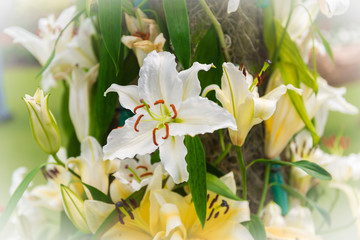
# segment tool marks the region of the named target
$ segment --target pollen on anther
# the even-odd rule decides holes
[[[153,173],[151,172],[146,172],[148,173],[144,173],[140,175],[141,178],[147,176],[153,175]]]
[[[165,103],[164,100],[161,99],[156,101],[155,100],[154,105],[160,104],[164,104]]]
[[[174,116],[171,118],[174,119],[177,117],[177,112],[175,106],[172,104],[170,104],[170,106],[172,109],[174,113]]]
[[[146,172],[148,169],[147,167],[142,165],[139,165],[135,168],[137,169],[141,169],[139,168],[145,169]]]
[[[210,210],[218,199],[219,195],[216,195],[216,196],[212,201],[209,206],[209,208]]]
[[[208,222],[211,218],[213,213],[214,213],[214,210],[213,208],[209,215],[207,219]]]
[[[166,133],[165,137],[162,137],[163,139],[167,139],[169,136],[169,127],[167,123],[164,124],[166,128]]]
[[[153,141],[156,146],[158,146],[158,143],[156,141],[156,132],[158,129],[159,128],[154,128],[152,134],[153,132]]]
[[[142,113],[138,118],[135,123],[134,128],[136,132],[139,132],[138,128],[137,130],[137,125],[138,125],[141,119],[144,115]]]

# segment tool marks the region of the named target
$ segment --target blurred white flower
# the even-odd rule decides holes
[[[138,86],[121,86],[114,84],[105,92],[113,91],[118,93],[121,106],[133,111],[135,115],[126,120],[124,127],[115,129],[109,134],[107,143],[104,147],[105,159],[120,159],[131,158],[138,154],[143,155],[154,151],[159,147],[160,157],[165,169],[171,176],[176,184],[188,180],[185,157],[188,152],[184,144],[184,135],[193,135],[202,134],[223,128],[228,128],[236,129],[235,121],[231,114],[208,99],[199,96],[201,89],[197,74],[201,70],[209,70],[210,66],[196,63],[189,69],[178,73],[176,69],[175,56],[167,52],[158,53],[154,50],[145,58],[143,67],[141,68]]]
[[[37,35],[31,33],[26,30],[19,27],[9,27],[4,30],[4,32],[13,38],[15,43],[19,43],[25,47],[38,61],[42,66],[46,63],[52,52],[55,46],[55,42],[58,37],[60,33],[71,20],[75,16],[76,10],[76,6],[71,6],[63,11],[55,21],[54,15],[51,15],[46,18],[40,18],[38,25],[38,30]],[[73,24],[71,24],[63,33],[57,45],[56,49],[56,53],[58,53],[65,50],[66,46],[71,40],[73,36]]]
[[[240,0],[228,0],[228,2],[227,13],[229,14],[233,12],[237,11],[238,8],[240,4]]]
[[[348,9],[350,5],[350,1],[348,0],[318,0],[319,6],[322,13],[328,17],[331,17],[336,15],[340,15],[346,12]]]
[[[158,24],[154,20],[150,19],[138,8],[136,10],[139,16],[139,20],[137,17],[131,16],[125,13],[126,26],[131,35],[129,36],[122,36],[121,40],[124,45],[133,50],[137,58],[140,68],[143,64],[143,62],[147,54],[155,50],[159,52],[163,51],[163,48],[166,40],[163,35],[160,31]]]
[[[266,232],[267,239],[272,240],[288,240],[292,239],[303,240],[320,240],[321,238],[315,234],[314,222],[310,211],[308,208],[300,206],[301,205],[292,206],[288,214],[284,218],[281,214],[281,208],[275,203],[271,201],[267,205],[264,209],[262,213],[262,217]]]

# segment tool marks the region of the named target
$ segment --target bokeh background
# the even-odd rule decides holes
[[[29,123],[28,113],[24,103],[21,98],[26,94],[33,95],[39,86],[40,78],[35,78],[41,68],[32,56],[21,46],[13,44],[11,39],[1,32],[4,28],[10,26],[20,26],[32,32],[36,32],[38,18],[47,16],[52,13],[56,15],[67,6],[71,5],[71,1],[63,0],[52,1],[44,0],[0,0],[0,63],[0,84],[4,89],[6,103],[12,118],[0,123],[0,212],[6,204],[9,198],[9,188],[11,184],[12,171],[24,165],[29,170],[48,160],[46,154],[42,152],[33,139]],[[318,23],[328,40],[333,46],[342,47],[351,44],[360,45],[360,0],[352,0],[350,9],[346,14],[330,19],[319,16]],[[341,132],[350,139],[350,145],[345,154],[360,152],[360,115],[354,116],[349,116],[338,113],[330,113],[325,135],[327,137]],[[338,203],[332,212],[332,231],[326,225],[322,229],[324,239],[355,239],[356,229],[350,217],[350,211],[345,196],[341,195]],[[360,109],[360,77],[350,80],[346,75],[338,79],[339,83],[344,84],[348,89],[345,98]],[[62,93],[62,84],[60,83],[58,88],[50,92],[49,105],[61,127],[60,108],[60,100]],[[329,209],[331,204],[330,199],[336,198],[334,192],[331,192],[319,200],[324,209]],[[34,181],[34,185],[44,181],[43,175],[39,174]],[[340,231],[333,231],[339,227]]]

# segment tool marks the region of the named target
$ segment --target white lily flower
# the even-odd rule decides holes
[[[143,61],[147,55],[149,53],[155,50],[159,52],[163,51],[163,48],[166,40],[163,35],[160,31],[159,27],[154,20],[150,19],[139,9],[136,9],[141,19],[138,19],[125,13],[125,17],[127,28],[131,35],[129,36],[122,36],[121,40],[125,46],[133,50],[137,58],[140,68],[143,64]]]
[[[260,97],[257,90],[256,83],[251,75],[245,71],[241,71],[231,63],[223,63],[223,70],[224,72],[221,81],[221,89],[215,84],[207,86],[204,90],[202,95],[206,95],[210,90],[215,90],[217,99],[221,102],[222,106],[230,112],[235,118],[237,125],[237,131],[229,129],[230,137],[233,144],[240,146],[244,144],[247,134],[253,126],[262,122],[262,121],[270,118],[276,109],[276,104],[279,98],[286,93],[288,89],[294,90],[298,90],[291,85],[285,86],[286,85],[281,85],[271,91],[264,96]]]
[[[67,48],[63,51],[55,55],[54,59],[52,61],[48,67],[44,72],[42,76],[42,80],[41,84],[46,91],[52,87],[56,86],[56,80],[62,80],[67,78],[72,72],[75,66],[77,66],[82,69],[91,69],[98,64],[98,62],[92,48],[91,37],[96,32],[92,24],[91,19],[87,18],[81,22],[77,34],[73,37],[72,41],[67,44]]]
[[[105,159],[120,159],[131,158],[138,154],[143,155],[154,151],[159,148],[161,161],[165,169],[171,176],[176,184],[188,180],[185,158],[187,150],[183,142],[184,136],[202,134],[226,127],[236,129],[235,121],[231,114],[208,99],[198,96],[201,90],[197,74],[201,70],[209,70],[210,66],[196,63],[189,69],[178,73],[176,69],[175,56],[167,52],[158,53],[154,50],[145,58],[143,66],[140,70],[139,86],[121,86],[114,84],[104,93],[112,91],[117,92],[122,106],[133,111],[135,115],[126,120],[124,127],[113,130],[109,135],[107,143],[104,147]]]
[[[96,81],[98,74],[99,65],[98,64],[94,66],[87,72],[75,65],[71,76],[64,76],[65,80],[69,83],[69,112],[78,140],[81,142],[87,137],[89,136],[90,120],[90,93],[93,85]]]
[[[52,113],[48,107],[48,99],[49,95],[44,96],[43,90],[37,89],[37,90],[33,97],[26,94],[23,99],[27,106],[29,112],[30,122],[31,127],[33,135],[36,141],[40,147],[43,151],[49,154],[56,154],[60,148],[61,142],[60,132],[55,119]]]
[[[286,94],[278,101],[276,110],[272,117],[265,121],[265,155],[270,158],[274,158],[278,156],[289,142],[291,138],[305,126],[292,103],[289,96]],[[319,134],[322,134],[326,120],[329,110],[339,111],[344,113],[353,114],[357,113],[357,109],[346,101],[342,96],[345,92],[345,89],[339,89],[329,86],[326,81],[318,76],[317,81],[319,87],[317,95],[306,85],[300,84],[303,91],[302,95],[309,118],[315,117],[316,121],[316,128]],[[279,72],[275,72],[270,79],[267,88],[267,93],[282,83],[281,77]]]
[[[50,56],[55,46],[55,42],[58,37],[60,33],[71,20],[75,16],[76,10],[76,6],[71,6],[63,11],[59,16],[56,21],[54,15],[50,15],[49,17],[40,19],[38,25],[38,30],[37,35],[31,33],[24,29],[17,27],[10,27],[5,29],[4,32],[13,38],[15,43],[19,43],[25,47],[38,61],[42,66],[44,65]],[[63,33],[57,45],[56,49],[56,53],[58,53],[65,50],[66,46],[71,40],[73,36],[73,24],[71,24]]]
[[[229,0],[228,2],[227,13],[229,14],[233,12],[237,11],[238,8],[240,4],[240,0]]]
[[[109,178],[109,174],[115,172],[118,167],[117,161],[103,160],[103,153],[102,149],[100,145],[95,138],[91,137],[86,137],[81,143],[81,155],[76,158],[70,158],[67,163],[67,167],[69,164],[73,164],[79,169],[82,182],[83,182],[96,188],[106,194],[108,193]],[[86,187],[85,190],[89,199],[93,199],[91,195]]]
[[[303,240],[321,240],[321,238],[315,234],[314,222],[310,211],[308,208],[298,205],[291,208],[288,214],[284,218],[281,214],[281,208],[277,204],[273,202],[269,202],[262,212],[262,217],[266,232],[267,239],[272,240],[288,240],[292,239]]]
[[[112,175],[116,178],[112,182],[110,186],[110,193],[111,199],[115,202],[121,201],[121,199],[125,199],[133,193],[143,187],[149,184],[153,176],[156,169],[162,163],[151,164],[151,158],[149,154],[144,155],[137,155],[134,159],[130,158],[127,158],[121,161],[120,168]],[[164,177],[167,175],[163,173]]]
[[[348,9],[350,5],[350,1],[348,0],[318,0],[318,2],[321,12],[328,17],[331,17],[336,15],[340,15],[346,12]]]
[[[118,208],[119,222],[104,234],[102,239],[140,239],[144,240],[161,239],[199,239],[216,240],[220,239],[249,240],[253,239],[247,229],[241,225],[241,222],[249,221],[250,217],[250,211],[247,201],[236,201],[230,200],[208,191],[209,199],[207,203],[207,213],[205,226],[202,228],[195,211],[194,205],[191,199],[191,195],[184,197],[176,193],[165,189],[161,189],[161,177],[157,178],[158,183],[152,185],[145,195],[139,207],[133,205],[121,210]],[[114,210],[114,205],[104,203],[97,201],[85,201],[85,212],[89,227],[94,232],[110,212]],[[230,173],[221,179],[231,190],[236,187],[233,175],[234,174]]]

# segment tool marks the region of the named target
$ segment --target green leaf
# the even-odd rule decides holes
[[[289,89],[288,93],[291,100],[297,112],[304,123],[306,127],[310,132],[313,138],[314,142],[314,145],[318,143],[320,139],[316,132],[316,130],[307,113],[304,102],[303,98],[298,94],[295,92]],[[297,87],[301,84],[297,81],[299,77],[296,70],[297,68],[296,66],[290,63],[279,62],[277,65],[280,71],[283,80],[285,84],[292,84]]]
[[[321,39],[327,53],[333,62],[334,62],[334,59],[331,47],[327,40],[325,38],[322,34],[319,28],[317,27],[315,27],[317,32]]]
[[[108,52],[112,60],[116,70],[116,75],[118,74],[119,70],[118,64],[119,62],[121,46],[122,27],[122,0],[98,0],[99,12],[99,18],[100,28],[105,45]]]
[[[120,83],[120,75],[116,76],[116,72],[115,67],[109,54],[106,48],[103,43],[101,50],[99,73],[97,84],[96,92],[93,101],[91,112],[90,131],[92,136],[93,136],[98,140],[100,144],[103,144],[105,140],[105,135],[111,123],[116,106],[117,100],[117,95],[114,93],[110,93],[104,96],[104,92],[110,87],[112,83]]]
[[[46,69],[48,67],[55,56],[55,52],[57,44],[63,33],[67,28],[68,27],[72,24],[72,22],[79,18],[85,11],[85,9],[82,9],[75,15],[73,19],[71,19],[69,23],[65,26],[59,34],[59,35],[56,40],[54,46],[53,50],[49,58],[42,68],[41,69],[39,73],[38,73],[36,77],[40,77],[41,75]]]
[[[288,194],[295,198],[296,198],[306,203],[312,208],[318,211],[323,218],[330,227],[331,224],[331,218],[328,212],[319,206],[313,201],[302,194],[297,190],[289,186],[283,184],[279,184],[279,186],[289,193]]]
[[[189,173],[189,179],[188,181],[192,197],[197,215],[203,227],[204,226],[206,217],[207,195],[206,172],[206,162],[204,150],[201,141],[198,136],[193,137],[185,136],[185,144],[188,152],[185,158],[188,165],[187,169]]]
[[[190,31],[186,2],[185,0],[163,0],[163,4],[167,26],[171,41],[175,51],[176,55],[184,69],[190,68],[191,54]]]
[[[118,214],[115,208],[104,221],[93,235],[92,239],[95,240],[101,239],[101,236],[105,233],[112,227],[117,223],[119,222],[118,218]],[[147,185],[146,187],[145,185],[144,187],[130,195],[126,200],[130,206],[131,203],[128,201],[131,199],[135,200],[138,206],[139,206],[142,199],[145,194]]]
[[[241,201],[242,199],[237,196],[217,177],[216,176],[209,173],[207,173],[206,176],[206,180],[207,188],[208,190],[227,198],[237,201]]]
[[[215,67],[210,69],[209,71],[200,71],[198,74],[202,90],[206,87],[211,84],[217,84],[219,87],[221,84],[222,68],[222,64],[224,61],[224,59],[221,48],[220,48],[217,35],[215,30],[213,26],[211,26],[204,37],[200,41],[197,46],[193,62],[197,61],[201,63],[213,63]],[[210,92],[207,96],[211,101],[216,101],[215,94],[214,92]]]
[[[251,220],[248,222],[243,223],[243,224],[249,231],[255,240],[266,240],[266,234],[263,222],[262,221],[257,215],[251,214]]]
[[[82,183],[89,191],[93,199],[96,200],[101,201],[107,203],[113,203],[109,197],[110,196],[108,196],[98,189],[94,187],[83,182]]]
[[[294,162],[290,162],[277,160],[261,159],[257,159],[253,161],[246,167],[248,168],[255,163],[275,164],[277,165],[288,166],[297,167],[301,169],[310,175],[321,180],[325,180],[328,181],[332,179],[331,174],[328,172],[323,168],[317,164],[306,160],[302,160]]]
[[[130,83],[138,76],[140,68],[136,57],[133,51],[129,51],[129,52],[124,61],[124,66],[126,66],[126,70],[121,73],[122,74],[121,83],[123,85],[127,85]]]
[[[42,168],[48,164],[44,163],[34,169],[25,176],[25,177],[19,185],[11,197],[0,217],[0,234],[8,222],[8,221],[16,207],[17,204],[30,183],[38,172]]]
[[[316,80],[305,63],[302,57],[296,44],[290,37],[288,33],[286,33],[282,43],[281,48],[279,52],[280,62],[290,63],[295,65],[297,74],[299,80],[311,88],[317,93],[318,88]],[[277,40],[277,43],[279,43],[284,30],[284,29],[279,21],[275,19],[274,21]],[[298,87],[300,86],[295,86]]]

